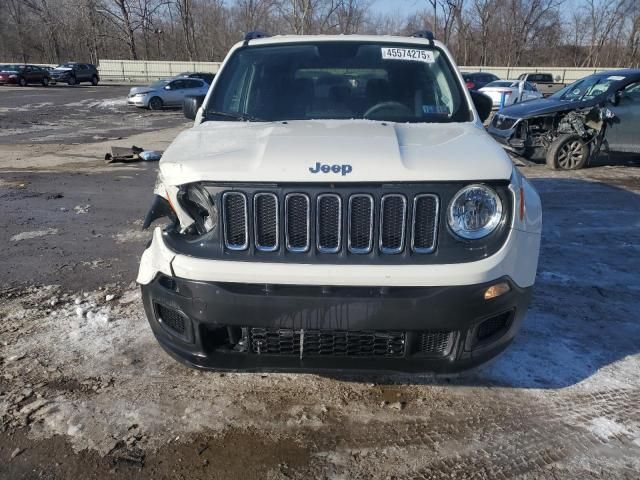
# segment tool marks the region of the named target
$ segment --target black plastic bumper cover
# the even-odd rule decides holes
[[[207,369],[261,371],[354,371],[455,373],[475,367],[493,358],[505,349],[517,333],[531,298],[532,288],[519,288],[507,277],[479,285],[440,287],[327,287],[241,284],[193,281],[159,275],[154,281],[141,287],[145,310],[154,334],[165,350],[175,358],[191,366]],[[237,338],[223,332],[240,330],[245,331],[255,328],[325,331],[403,331],[409,340],[424,331],[452,331],[455,344],[444,356],[437,358],[421,355],[408,345],[401,358],[377,357],[274,355],[261,355],[246,347],[238,349]],[[504,329],[487,338],[480,333],[480,325],[487,320],[494,320],[501,315],[509,318]],[[158,308],[167,308],[180,314],[179,332],[159,319]],[[490,300],[484,300],[485,289],[499,282],[506,282],[512,287],[508,293]],[[222,332],[223,342],[212,338]]]

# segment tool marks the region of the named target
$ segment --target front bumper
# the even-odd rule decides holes
[[[330,287],[242,284],[193,281],[159,274],[152,282],[141,287],[145,311],[155,336],[166,351],[175,358],[191,366],[208,369],[262,371],[359,371],[428,372],[450,374],[473,368],[493,358],[508,346],[519,329],[531,297],[532,287],[520,288],[507,277],[483,284],[446,287]],[[484,291],[498,281],[509,283],[511,291],[491,300],[484,300]]]
[[[131,106],[142,107],[146,107],[149,100],[145,97],[127,97],[127,104]]]
[[[0,78],[0,85],[18,84],[18,79],[16,78]]]

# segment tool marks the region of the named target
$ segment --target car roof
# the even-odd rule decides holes
[[[602,76],[623,75],[640,75],[640,69],[619,69],[615,70],[609,70],[601,72],[597,72],[592,75]]]
[[[247,45],[262,45],[292,43],[325,42],[363,42],[382,43],[386,42],[391,43],[404,43],[420,45],[429,45],[432,41],[422,37],[390,35],[362,35],[350,34],[346,35],[342,34],[340,35],[279,35],[259,38],[241,42],[237,45],[249,44]],[[446,48],[439,40],[433,40],[433,45],[444,49]]]

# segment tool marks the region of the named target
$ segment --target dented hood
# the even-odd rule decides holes
[[[400,124],[362,120],[311,120],[271,123],[229,122],[206,122],[180,134],[164,153],[160,165],[164,181],[171,186],[197,181],[264,182],[387,182],[453,181],[509,179],[512,172],[512,164],[505,152],[481,127],[472,123],[430,124]]]
[[[539,116],[549,115],[555,113],[595,106],[602,101],[603,97],[599,96],[588,100],[571,101],[552,98],[543,98],[524,102],[503,108],[499,113],[510,118],[515,118],[526,119]]]

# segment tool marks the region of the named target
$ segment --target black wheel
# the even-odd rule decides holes
[[[93,86],[97,86],[98,84],[98,77],[94,75],[91,80],[91,82]]]
[[[570,170],[576,170],[584,167],[588,161],[589,149],[587,145],[579,135],[575,134],[564,134],[557,138],[551,145],[546,156],[546,162],[549,167],[553,169]]]
[[[156,96],[151,98],[148,105],[151,110],[161,110],[163,107],[163,102],[161,98]]]
[[[25,86],[27,85],[27,82],[25,78],[24,77],[20,77],[18,82],[20,86],[24,87]]]
[[[71,76],[67,82],[68,85],[72,86],[77,84],[77,81],[75,77],[73,76]]]
[[[48,77],[44,77],[42,80],[42,84],[45,88],[46,87],[49,85],[49,79]]]

